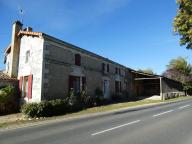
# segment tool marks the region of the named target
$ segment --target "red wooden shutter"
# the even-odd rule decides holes
[[[19,83],[19,95],[22,96],[22,88],[23,80],[23,76],[20,76]]]
[[[33,75],[29,75],[28,78],[28,99],[32,99],[32,87]]]
[[[81,56],[79,54],[75,54],[75,65],[80,66],[81,64]]]
[[[74,77],[73,76],[69,76],[69,83],[68,85],[69,89],[69,93],[72,87],[73,89],[73,85]]]

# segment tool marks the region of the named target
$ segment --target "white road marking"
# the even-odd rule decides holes
[[[109,131],[123,127],[133,124],[140,122],[142,120],[138,120],[131,122],[127,123],[114,127],[104,130],[91,134],[93,136],[104,133]]]
[[[182,106],[177,109],[183,109],[192,105],[184,105],[186,106]]]
[[[153,117],[155,117],[165,114],[175,111],[173,110],[168,110],[170,111],[166,111],[158,114],[153,115]]]

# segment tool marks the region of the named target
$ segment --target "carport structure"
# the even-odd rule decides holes
[[[158,75],[148,74],[136,71],[132,71],[134,79],[134,91],[136,96],[143,97],[159,96],[159,100],[160,99],[164,100],[165,99],[182,95],[184,95],[182,84],[180,82],[172,80],[172,79],[167,78],[163,76]]]

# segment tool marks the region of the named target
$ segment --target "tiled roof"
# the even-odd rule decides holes
[[[20,36],[21,35],[25,35],[38,36],[42,36],[44,34],[40,32],[36,32],[26,31],[21,31],[17,34]]]
[[[12,78],[5,73],[4,74],[1,70],[0,72],[0,80],[8,80],[6,81],[18,80],[16,78]]]

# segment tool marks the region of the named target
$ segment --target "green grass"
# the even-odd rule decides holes
[[[180,98],[176,98],[163,101],[164,100],[142,100],[131,102],[125,102],[114,104],[113,104],[102,106],[90,108],[74,113],[68,114],[61,116],[50,117],[46,118],[28,120],[23,120],[9,121],[1,123],[0,121],[0,128],[2,128],[16,126],[24,124],[28,124],[31,123],[44,121],[49,120],[62,119],[73,118],[81,116],[88,114],[91,114],[96,113],[109,111],[116,110],[123,108],[128,108],[132,107],[145,105],[150,104],[163,103],[168,102],[172,102],[180,100],[188,99],[192,98],[192,97],[178,97]]]

